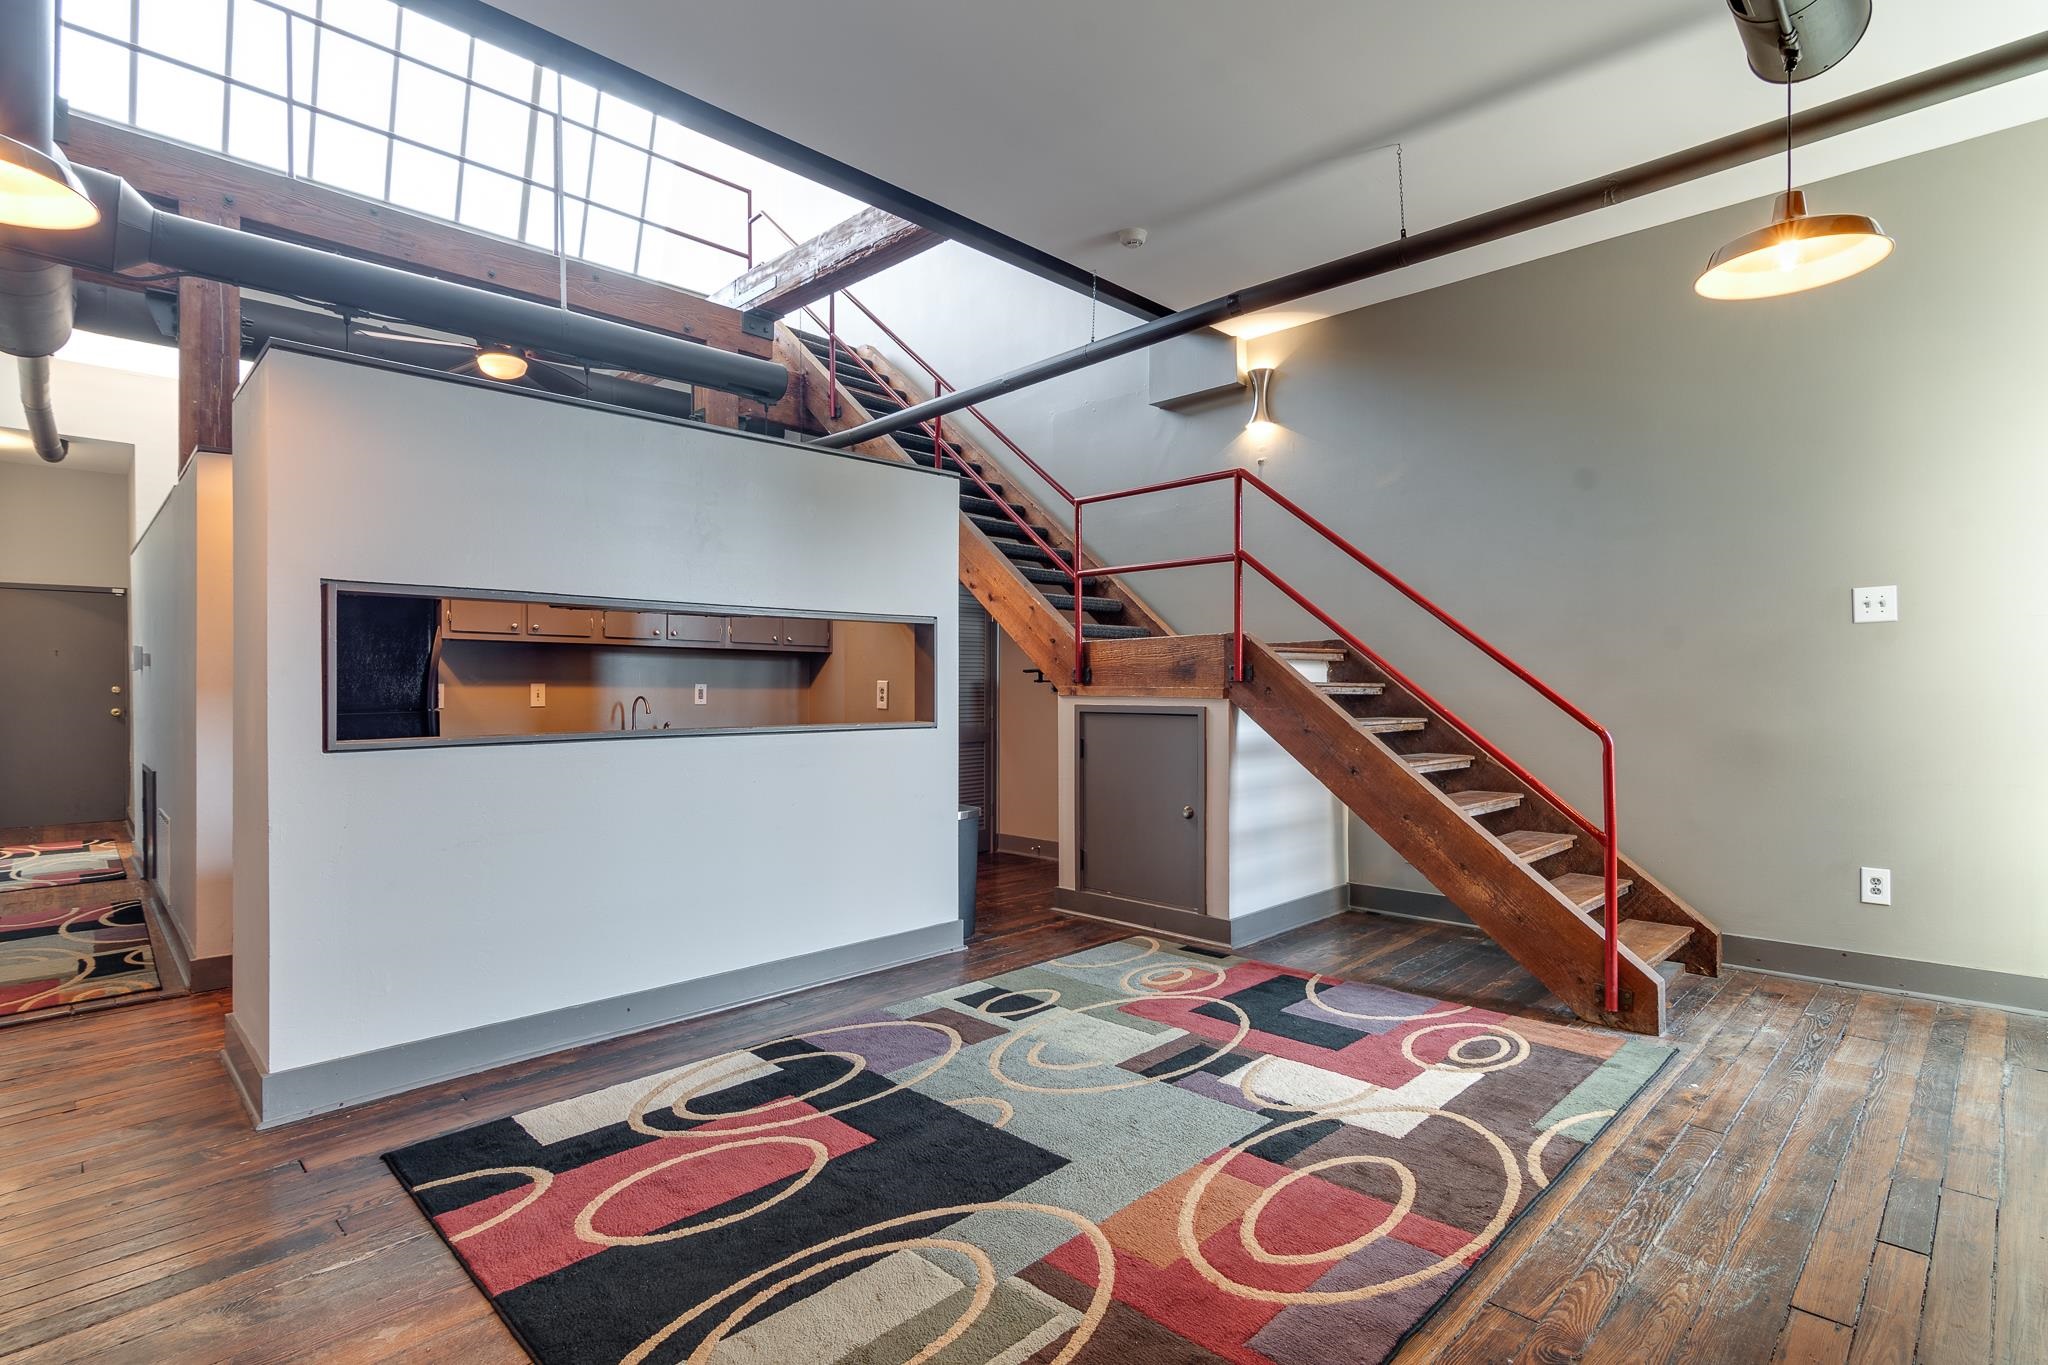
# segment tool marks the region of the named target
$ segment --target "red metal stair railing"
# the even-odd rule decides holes
[[[1249,568],[1439,716],[1598,843],[1603,852],[1603,1006],[1610,1014],[1620,1011],[1619,956],[1619,868],[1615,744],[1609,730],[1535,674],[1249,470],[1232,468],[1131,488],[1077,497],[981,411],[972,405],[965,410],[1072,509],[1072,552],[1064,557],[945,439],[941,417],[922,423],[934,441],[935,461],[951,461],[1072,582],[1073,682],[1085,684],[1088,643],[1083,617],[1084,579],[1228,564],[1233,568],[1232,679],[1241,683],[1245,676],[1244,587]],[[1245,546],[1244,507],[1248,487],[1432,616],[1600,740],[1603,819],[1596,824],[1458,714],[1391,663]],[[1232,546],[1229,552],[1084,570],[1083,520],[1086,507],[1226,481],[1232,484]],[[836,291],[823,318],[809,305],[804,310],[826,334],[834,416],[838,411],[837,357],[843,350],[837,326],[836,299],[839,292],[884,336],[929,376],[935,398],[953,385],[849,291]],[[855,348],[843,349],[886,392],[892,382]],[[755,214],[795,244],[795,239],[764,210]]]

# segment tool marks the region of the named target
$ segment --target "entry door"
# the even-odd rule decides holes
[[[0,587],[0,756],[0,827],[122,820],[127,814],[129,733],[126,660],[127,598],[106,590]]]
[[[961,589],[959,607],[959,803],[981,809],[980,851],[991,852],[995,844],[995,805],[996,633],[988,613],[969,591]]]
[[[1076,714],[1079,749],[1079,889],[1179,909],[1206,910],[1204,717],[1201,712],[1138,709],[1080,708]]]

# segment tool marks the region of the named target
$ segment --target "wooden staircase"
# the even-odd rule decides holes
[[[1122,580],[1106,575],[1087,580],[1081,606],[1089,662],[1084,681],[1075,683],[1072,582],[1043,547],[1071,556],[1073,541],[1058,521],[968,434],[947,425],[942,436],[974,472],[961,475],[960,580],[1061,692],[1085,694],[1228,697],[1473,921],[1581,1017],[1638,1032],[1660,1034],[1665,1016],[1664,961],[1712,975],[1720,969],[1720,938],[1711,924],[1624,856],[1620,861],[1620,1008],[1604,1010],[1604,880],[1601,849],[1562,809],[1470,742],[1437,710],[1340,641],[1272,646],[1247,637],[1243,679],[1232,680],[1230,635],[1178,636]],[[870,348],[855,353],[780,327],[776,350],[797,377],[804,408],[820,430],[842,430],[917,401],[919,388]],[[864,443],[860,453],[953,471],[929,432],[916,429]],[[1083,555],[1083,571],[1102,562]]]

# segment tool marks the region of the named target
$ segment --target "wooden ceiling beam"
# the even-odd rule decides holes
[[[192,215],[211,214],[238,219],[244,229],[330,248],[380,263],[550,303],[558,301],[559,263],[553,254],[150,135],[73,112],[63,146],[71,160],[119,175],[143,194]],[[767,357],[773,341],[747,332],[737,309],[621,272],[572,259],[567,271],[568,303],[576,311],[687,337],[727,351]]]
[[[943,240],[937,233],[872,206],[775,258],[758,265],[712,295],[715,301],[778,318],[924,251]]]

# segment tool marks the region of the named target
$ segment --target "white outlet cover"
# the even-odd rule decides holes
[[[1889,906],[1892,902],[1891,869],[1864,866],[1860,870],[1860,899],[1863,904]]]
[[[541,708],[546,706],[546,685],[542,683],[531,683],[529,694],[529,706],[533,708]]]
[[[697,683],[694,688],[693,703],[697,705],[708,705],[708,684],[702,683]]]
[[[875,694],[876,700],[875,704],[877,710],[886,710],[888,706],[888,683],[886,679],[877,680]]]
[[[1897,585],[1886,585],[1852,589],[1852,619],[1854,623],[1898,622],[1899,618],[1898,596],[1899,592]]]

